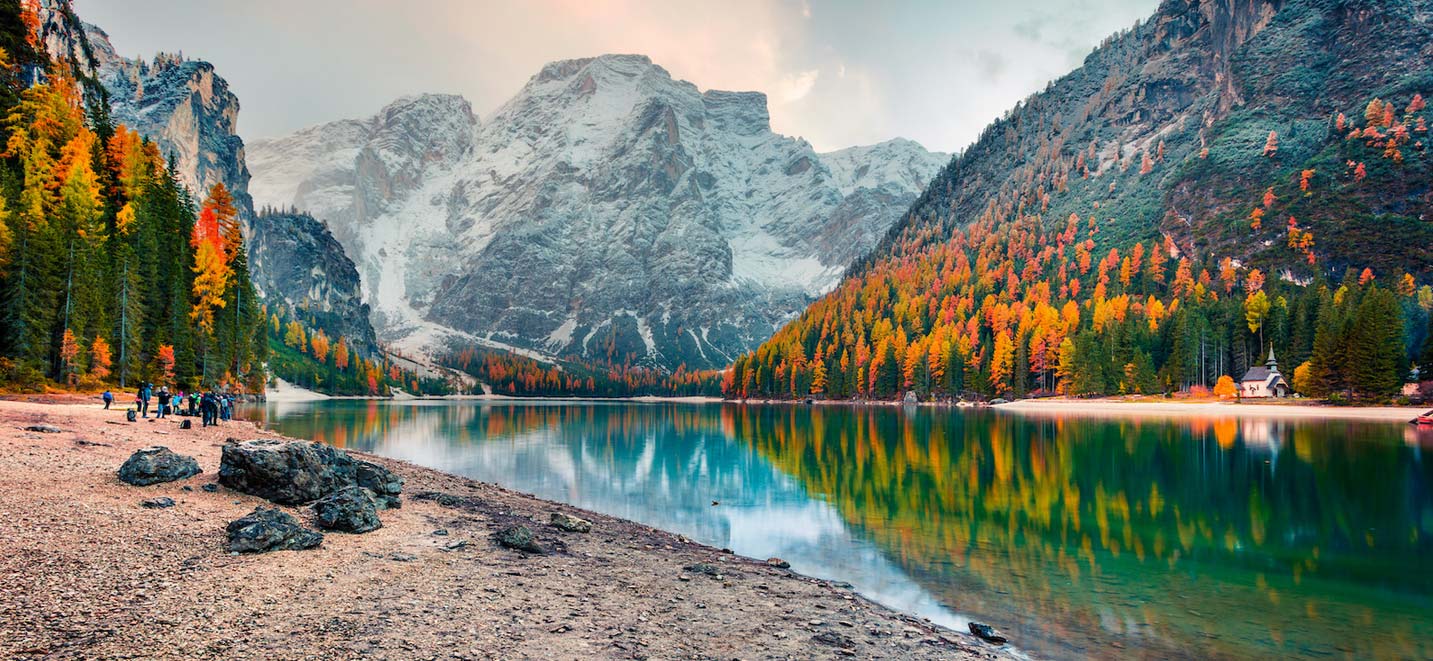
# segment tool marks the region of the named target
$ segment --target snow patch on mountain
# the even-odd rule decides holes
[[[261,204],[298,207],[326,220],[359,269],[380,338],[429,353],[476,338],[539,352],[664,366],[715,367],[758,343],[837,281],[847,265],[874,245],[948,158],[901,139],[819,155],[807,142],[772,133],[764,94],[700,90],[639,55],[610,55],[548,64],[515,96],[482,122],[460,96],[428,95],[399,99],[369,119],[338,121],[249,145],[250,191]]]

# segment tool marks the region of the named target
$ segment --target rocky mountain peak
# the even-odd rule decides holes
[[[702,95],[704,109],[708,117],[716,123],[719,129],[741,135],[755,135],[770,131],[770,119],[766,94],[759,92],[746,92],[710,90]]]
[[[399,100],[370,119],[335,123],[251,145],[261,203],[304,208],[330,224],[334,236],[356,261],[380,336],[414,353],[441,351],[447,342],[500,344],[525,350],[664,366],[721,366],[737,352],[765,338],[777,323],[837,279],[852,255],[873,245],[946,159],[907,142],[835,156],[831,165],[804,141],[771,133],[764,94],[700,90],[639,55],[606,55],[548,64],[484,122],[467,132],[468,104],[452,96]],[[433,144],[456,144],[471,135],[471,150],[433,149]],[[863,153],[871,167],[856,174]]]

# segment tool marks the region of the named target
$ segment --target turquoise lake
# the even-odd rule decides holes
[[[330,401],[248,407],[240,413],[285,434],[392,457],[662,528],[751,557],[782,557],[801,573],[843,581],[876,601],[963,631],[969,619],[993,624],[1029,657],[1320,658],[1433,658],[1433,455],[1433,437],[1406,424],[1320,420],[1059,417],[968,409],[660,403],[413,401]]]

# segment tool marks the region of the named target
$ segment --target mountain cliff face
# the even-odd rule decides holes
[[[250,145],[254,195],[261,203],[302,208],[327,221],[360,270],[380,335],[415,350],[439,351],[447,340],[497,342],[551,354],[663,366],[717,367],[766,338],[776,326],[834,283],[851,259],[869,250],[946,158],[903,140],[818,155],[806,142],[772,133],[763,94],[697,90],[641,56],[616,55],[551,63],[484,122],[457,96],[403,98],[367,120],[336,122]]]
[[[328,333],[350,338],[366,351],[377,350],[366,306],[361,302],[355,268],[322,224],[299,214],[274,214],[259,219],[248,191],[250,179],[243,141],[237,133],[240,102],[210,63],[163,52],[149,61],[118,56],[101,28],[81,22],[66,1],[41,0],[38,13],[46,48],[58,61],[72,61],[107,91],[112,121],[124,124],[155,142],[163,155],[174,160],[177,175],[199,200],[213,184],[222,184],[231,191],[244,223],[254,284],[262,295],[297,310],[308,310]]]
[[[296,303],[300,316],[311,320],[312,327],[334,332],[356,346],[370,348],[377,345],[369,319],[369,306],[362,302],[359,274],[338,243],[323,223],[304,213],[265,210],[257,214],[251,224],[252,230],[249,248],[250,260],[263,265],[262,275],[269,295]]]
[[[150,62],[120,57],[115,53],[106,33],[96,26],[85,25],[86,36],[94,57],[96,77],[109,93],[112,117],[156,142],[164,156],[173,158],[181,181],[199,196],[215,184],[222,183],[234,194],[238,206],[251,218],[253,206],[247,191],[250,177],[245,162],[243,141],[237,134],[239,102],[224,79],[216,74],[213,65],[205,61],[183,59],[182,55],[159,53]]]

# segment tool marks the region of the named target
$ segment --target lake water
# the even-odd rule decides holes
[[[1043,417],[996,411],[698,404],[428,401],[326,401],[250,408],[243,413],[283,433],[392,457],[644,523],[752,557],[782,556],[801,573],[845,581],[878,602],[963,630],[969,618],[993,624],[1031,657],[1260,657],[1433,658],[1433,455],[1433,440],[1408,425],[1344,421]]]

